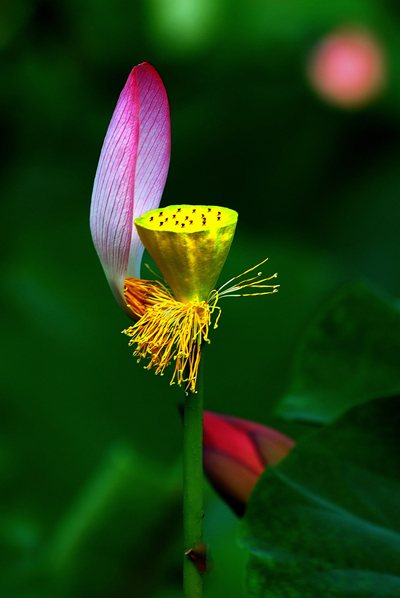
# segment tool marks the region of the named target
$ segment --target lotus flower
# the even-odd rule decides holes
[[[277,285],[263,283],[277,276],[260,279],[261,273],[240,282],[236,276],[228,282],[235,281],[233,287],[214,288],[232,243],[238,216],[236,212],[227,208],[207,205],[196,206],[182,205],[158,209],[168,170],[170,154],[170,126],[168,100],[162,81],[152,65],[144,63],[133,69],[121,94],[109,126],[101,153],[94,184],[90,221],[93,240],[111,288],[120,305],[136,324],[123,331],[131,338],[130,345],[136,345],[134,354],[138,359],[149,358],[147,369],[154,367],[156,373],[163,374],[166,367],[173,361],[176,365],[170,384],[186,382],[186,389],[195,392],[202,343],[209,342],[208,334],[212,313],[220,308],[216,305],[220,297],[240,293],[245,287],[257,290],[269,288],[253,294],[269,294],[277,291]],[[144,247],[148,250],[164,277],[164,281],[148,281],[140,279],[140,264]],[[253,271],[257,265],[242,274]]]
[[[131,318],[138,319],[137,315],[128,308],[124,295],[124,287],[126,276],[140,278],[140,264],[144,248],[134,225],[134,220],[148,211],[159,206],[168,171],[170,156],[170,121],[168,99],[162,80],[153,66],[146,62],[133,68],[121,93],[111,120],[102,148],[94,183],[91,206],[90,223],[93,241],[111,288],[120,305]]]
[[[356,108],[366,104],[375,98],[383,89],[386,78],[386,57],[382,46],[372,33],[364,29],[351,27],[337,30],[322,38],[313,51],[308,67],[308,74],[310,82],[317,93],[330,103],[346,108]]]
[[[205,411],[204,416],[203,441],[203,460],[204,470],[212,485],[239,517],[243,515],[249,498],[258,479],[268,465],[274,466],[284,459],[295,444],[293,440],[278,431],[255,422]]]

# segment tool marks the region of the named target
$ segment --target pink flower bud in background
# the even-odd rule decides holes
[[[203,453],[204,471],[210,482],[216,490],[235,512],[239,516],[243,516],[250,495],[258,479],[267,465],[276,465],[285,458],[295,443],[292,439],[271,428],[246,420],[204,411]]]
[[[348,29],[338,30],[324,37],[313,50],[308,65],[308,78],[315,92],[331,104],[346,108],[356,108],[372,101],[383,89],[386,79],[386,57],[382,46],[372,34],[362,29]]]

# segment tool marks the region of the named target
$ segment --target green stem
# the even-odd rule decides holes
[[[184,553],[203,543],[203,457],[202,453],[203,435],[203,378],[204,356],[202,355],[199,366],[196,388],[196,393],[189,392],[185,397],[184,410],[183,464],[183,513],[184,535]],[[185,598],[200,598],[202,594],[202,576],[189,556],[184,555],[183,573],[184,579],[183,584]]]

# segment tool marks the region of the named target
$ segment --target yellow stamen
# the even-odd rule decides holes
[[[137,319],[141,318],[145,313],[148,308],[156,304],[170,299],[171,294],[167,287],[159,281],[151,281],[126,277],[125,281],[124,290],[124,294],[127,305],[132,311]]]
[[[150,360],[145,369],[155,368],[155,373],[163,375],[165,369],[174,359],[175,363],[174,371],[170,384],[186,382],[186,391],[195,392],[202,342],[209,342],[208,332],[211,321],[211,316],[215,309],[220,310],[216,305],[218,297],[211,304],[205,301],[199,302],[197,298],[185,304],[175,300],[167,288],[158,281],[145,281],[127,278],[125,282],[125,295],[126,299],[134,297],[136,301],[138,297],[145,297],[146,304],[143,314],[138,322],[122,332],[131,337],[129,345],[137,345],[134,355],[138,357],[138,362],[146,356]],[[135,306],[135,313],[141,311]]]
[[[266,262],[268,259],[267,257],[265,260],[242,273],[232,278],[225,283],[218,289],[218,298],[226,297],[253,296],[271,294],[278,292],[278,287],[281,285],[264,285],[263,283],[277,277],[279,275],[276,273],[269,277],[261,279],[259,278],[262,274],[262,272],[258,272],[256,276],[251,278],[240,281],[224,290],[223,290],[227,285],[235,280],[239,279],[260,266]],[[232,294],[232,293],[246,288],[251,288],[255,289],[266,288],[271,288],[273,291],[264,291],[264,292]],[[213,301],[214,295],[217,291],[212,291],[210,298]]]
[[[206,301],[199,301],[197,295],[190,301],[184,303],[175,299],[169,289],[159,281],[148,281],[131,278],[125,278],[124,294],[127,304],[139,320],[123,332],[130,337],[129,346],[136,345],[135,356],[140,360],[147,357],[149,361],[145,369],[155,368],[155,373],[163,375],[165,368],[174,360],[175,366],[170,385],[186,383],[185,391],[195,392],[202,344],[209,341],[208,334],[212,315],[216,309],[219,311],[213,328],[217,328],[221,310],[217,304],[220,297],[231,296],[265,295],[277,292],[278,285],[261,284],[276,277],[276,273],[268,278],[259,279],[262,273],[258,272],[256,276],[240,281],[239,279],[263,264],[266,260],[239,275],[234,277],[217,290],[213,290]],[[231,294],[246,288],[256,289],[269,288],[273,290],[264,292]],[[237,281],[232,287],[225,288],[230,282]]]

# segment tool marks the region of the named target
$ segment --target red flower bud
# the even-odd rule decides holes
[[[277,465],[288,453],[295,443],[292,439],[273,429],[251,421],[204,411],[203,454],[204,470],[210,482],[216,490],[235,512],[239,516],[243,516],[250,495],[259,477],[267,465]]]

